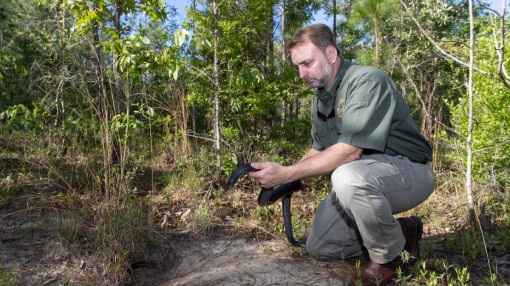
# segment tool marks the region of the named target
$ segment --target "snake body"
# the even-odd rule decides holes
[[[293,193],[300,190],[302,187],[301,181],[297,180],[291,182],[285,183],[277,187],[276,189],[272,188],[262,188],[259,194],[257,201],[259,206],[267,206],[272,204],[281,198],[282,200],[282,210],[286,236],[288,241],[293,245],[299,247],[306,248],[306,244],[298,241],[293,236],[291,216],[291,198]],[[241,176],[249,172],[259,170],[252,167],[250,163],[248,163],[240,166],[233,172],[224,188],[226,190],[233,186]]]

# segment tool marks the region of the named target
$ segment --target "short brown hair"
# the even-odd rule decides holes
[[[332,31],[327,25],[323,24],[314,24],[312,25],[306,26],[297,31],[287,42],[286,47],[287,52],[299,45],[303,44],[304,42],[309,41],[317,47],[324,52],[329,45],[333,46],[337,51],[338,55],[340,52],[335,43],[335,36]]]

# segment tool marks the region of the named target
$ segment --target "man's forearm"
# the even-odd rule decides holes
[[[311,157],[316,155],[322,151],[319,151],[312,148],[310,149],[309,149],[305,155],[297,162],[299,162],[303,161]]]
[[[291,174],[290,176],[292,180],[302,179],[331,173],[338,167],[343,164],[359,159],[363,149],[343,143],[338,143],[322,151],[311,149],[307,152],[299,162],[291,166],[287,166],[288,170]]]

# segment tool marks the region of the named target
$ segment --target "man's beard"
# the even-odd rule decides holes
[[[310,78],[308,77],[303,79],[303,80],[309,87],[314,88],[324,88],[328,79],[329,79],[333,71],[333,65],[326,61],[325,60],[323,67],[323,76],[320,78]]]

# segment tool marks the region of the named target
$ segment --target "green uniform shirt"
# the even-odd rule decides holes
[[[363,148],[368,152],[379,152],[394,156],[399,155],[405,156],[414,162],[430,161],[432,156],[432,147],[421,134],[412,117],[405,101],[398,91],[393,81],[382,71],[374,67],[361,66],[342,61],[332,86],[327,89],[317,89],[312,108],[313,121],[312,126],[313,149],[323,150],[336,143],[344,143]]]

